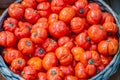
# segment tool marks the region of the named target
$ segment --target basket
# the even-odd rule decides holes
[[[89,79],[90,80],[106,80],[112,75],[115,73],[119,66],[120,60],[120,37],[119,39],[119,46],[117,54],[115,55],[113,59],[110,63],[103,71],[99,73],[95,76]],[[0,56],[0,71],[4,77],[8,80],[25,80],[18,75],[9,70],[9,69],[4,62],[4,61],[1,55]],[[101,6],[102,10],[104,10],[108,12],[114,16],[117,26],[118,24],[119,30],[117,34],[119,38],[120,36],[119,33],[120,35],[120,20],[117,18],[119,18],[115,12],[103,1],[101,0],[88,0],[91,2],[96,2],[97,3]],[[1,26],[0,31],[4,30],[3,29],[2,27],[1,27],[3,23],[4,19],[6,19],[7,15],[8,17],[7,9],[6,9],[0,18],[0,28]],[[22,0],[18,0],[14,2],[18,2],[17,3],[21,1]],[[2,47],[0,47],[0,51],[2,51]]]

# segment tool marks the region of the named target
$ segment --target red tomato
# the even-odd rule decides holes
[[[66,76],[64,80],[77,80],[79,79],[75,76],[70,75]]]
[[[39,72],[38,75],[38,80],[47,80],[47,74],[44,72]]]
[[[4,21],[3,29],[4,27],[4,30],[13,32],[15,29],[16,28],[18,27],[18,22],[15,18],[9,17]]]
[[[44,2],[49,0],[37,0],[35,1],[39,3]]]
[[[86,6],[90,9],[101,9],[99,5],[97,3],[93,2],[90,3]]]
[[[83,8],[88,5],[88,1],[86,0],[77,0],[75,3],[75,5],[78,9]]]
[[[58,14],[54,13],[53,14],[52,12],[48,18],[48,23],[50,24],[56,21],[58,21],[58,16],[59,18]]]
[[[67,4],[71,4],[70,5],[74,4],[77,0],[65,0],[63,1]]]

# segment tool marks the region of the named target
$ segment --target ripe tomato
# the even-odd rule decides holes
[[[22,18],[24,14],[24,10],[23,6],[19,3],[12,3],[8,8],[8,12],[11,18],[12,17],[17,19],[21,19]]]
[[[85,20],[79,17],[76,17],[72,18],[72,19],[70,23],[70,27],[71,29],[74,33],[78,33],[82,32],[85,26]]]
[[[118,29],[117,25],[113,22],[105,22],[103,25],[104,30],[107,31],[108,35],[115,35],[117,33]]]
[[[106,55],[115,55],[117,53],[118,47],[118,39],[117,39],[113,37],[110,37],[106,40],[101,41],[98,45],[98,50],[101,54]]]
[[[101,25],[92,25],[88,30],[88,34],[91,40],[93,40],[95,42],[100,42],[102,40],[106,39],[107,35],[107,33]]]
[[[73,57],[69,49],[65,47],[58,47],[55,52],[55,53],[57,57],[60,62],[61,65],[68,65],[72,62],[73,58]]]
[[[88,11],[87,17],[87,21],[91,24],[96,24],[100,23],[100,21],[102,17],[102,13],[100,9],[92,9]]]
[[[52,23],[51,23],[49,27],[49,31],[50,35],[51,35],[56,38],[59,38],[66,35],[68,31],[68,27],[66,25],[63,21],[57,21]]]
[[[17,40],[16,39],[15,35],[11,32],[7,31],[1,31],[0,34],[0,46],[9,47],[14,46],[15,45]]]
[[[18,27],[18,22],[15,18],[9,17],[4,21],[3,29],[4,27],[4,30],[13,32],[15,29],[16,28]]]
[[[75,10],[71,7],[65,7],[60,11],[59,15],[59,19],[65,22],[65,23],[69,23],[71,20],[75,15]]]
[[[38,12],[40,15],[40,16],[44,17],[48,17],[50,15],[51,11],[51,7],[49,2],[42,2],[38,4],[37,7]]]
[[[63,80],[64,78],[64,73],[57,67],[54,67],[50,68],[47,72],[47,80]]]
[[[90,3],[86,6],[90,9],[101,9],[99,5],[97,3],[93,2]]]
[[[30,38],[23,38],[19,40],[18,45],[17,44],[18,50],[19,50],[25,55],[31,55],[34,51],[34,45],[32,41],[31,42]]]
[[[32,8],[26,8],[25,11],[24,16],[27,21],[32,24],[36,23],[37,21],[40,17],[39,13],[35,10]]]
[[[44,2],[49,0],[37,0],[35,1],[39,3]]]
[[[80,61],[81,52],[82,53],[86,52],[85,51],[83,48],[79,47],[73,47],[71,50],[72,53],[74,57],[74,60],[79,61]]]
[[[56,67],[58,63],[58,60],[55,54],[56,53],[51,52],[49,53],[47,53],[43,59],[42,64],[44,69],[47,70],[48,70],[53,67]]]
[[[21,5],[25,8],[34,8],[35,9],[37,5],[36,0],[22,0]]]
[[[62,72],[63,72],[65,76],[70,75],[74,75],[74,69],[72,65],[62,66],[61,64],[59,67]]]
[[[12,61],[17,58],[22,57],[22,53],[19,51],[13,48],[5,48],[2,53],[4,54],[4,59],[6,63],[11,64]]]
[[[54,52],[58,46],[57,42],[53,39],[51,38],[47,38],[42,44],[42,46],[45,50],[47,52]]]
[[[84,64],[83,64],[80,62],[78,62],[75,67],[75,76],[81,79],[85,79],[83,80],[88,79],[88,76],[85,70],[85,68]]]
[[[64,80],[77,80],[79,79],[75,76],[70,75],[66,76]]]
[[[37,73],[35,69],[33,67],[29,66],[25,66],[23,69],[22,73],[21,71],[21,76],[26,80],[35,80],[37,75]]]
[[[48,37],[47,31],[43,28],[32,28],[31,32],[31,36],[30,37],[33,42],[37,44],[39,44],[43,43],[46,38]]]
[[[58,16],[59,18],[58,14],[54,13],[51,13],[48,18],[48,23],[50,24],[56,21],[58,21]]]
[[[75,3],[75,5],[78,9],[83,8],[88,5],[88,1],[86,0],[77,0]]]
[[[25,66],[26,66],[26,62],[25,59],[24,59],[21,57],[17,58],[16,57],[13,61],[12,59],[11,66],[12,68],[19,71],[22,71]]]
[[[32,57],[28,60],[27,64],[28,66],[32,66],[36,71],[42,71],[42,59],[41,59],[38,57]]]
[[[39,72],[38,75],[38,80],[47,80],[47,74],[44,72]]]
[[[54,13],[58,13],[64,8],[66,4],[65,5],[64,0],[52,0],[51,3],[51,8]]]
[[[87,49],[90,45],[90,38],[86,32],[84,32],[80,33],[78,36],[77,34],[75,41],[76,39],[76,43],[79,44],[77,45],[85,49]]]

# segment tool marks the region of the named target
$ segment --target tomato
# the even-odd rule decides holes
[[[37,23],[44,22],[48,22],[48,18],[44,17],[42,17],[38,19]]]
[[[79,35],[77,35],[75,39],[78,45],[79,46],[85,49],[87,49],[90,45],[90,38],[86,32],[84,32],[80,33]]]
[[[48,36],[48,35],[47,31],[43,28],[33,28],[31,31],[31,36],[30,37],[33,42],[37,44],[41,44],[43,41],[44,43],[44,41]]]
[[[33,67],[29,66],[25,66],[23,69],[22,73],[21,71],[21,76],[26,80],[35,80],[36,76],[37,76],[37,72],[36,71]]]
[[[65,76],[70,75],[74,75],[74,69],[72,65],[62,66],[61,64],[59,67],[62,72],[63,72]]]
[[[59,15],[55,13],[51,13],[48,18],[48,23],[50,24],[56,21],[58,21],[58,19]]]
[[[60,62],[61,65],[68,65],[72,62],[73,58],[73,57],[69,49],[65,47],[58,47],[55,52],[55,53],[57,57]]]
[[[101,41],[98,45],[98,49],[99,53],[103,54],[104,55],[115,55],[117,53],[118,47],[118,39],[117,39],[113,37],[110,37],[106,40]]]
[[[4,21],[4,22],[3,26],[4,30],[13,32],[15,29],[16,28],[18,27],[18,22],[15,18],[9,17]]]
[[[13,48],[4,48],[3,52],[2,52],[4,55],[4,59],[6,63],[11,64],[12,61],[17,58],[22,57],[22,53],[19,51]]]
[[[9,16],[17,19],[21,19],[22,18],[24,14],[24,10],[23,6],[19,3],[12,3],[8,8],[8,14],[11,15]]]
[[[101,9],[99,5],[97,3],[93,2],[90,3],[86,6],[90,9]]]
[[[74,48],[74,45],[73,40],[68,37],[69,36],[64,36],[58,39],[58,45],[61,46],[68,47],[66,48],[72,49],[73,46]]]
[[[102,40],[106,39],[107,35],[107,33],[104,29],[103,26],[99,25],[92,25],[88,30],[88,34],[91,40],[93,40],[95,42],[100,42]]]
[[[47,80],[47,74],[44,72],[39,72],[38,75],[38,80]]]
[[[33,56],[41,58],[41,59],[44,58],[45,54],[46,56],[46,52],[44,48],[37,46],[35,49],[34,54],[33,52]]]
[[[114,22],[115,21],[113,16],[110,14],[106,12],[103,12],[102,15],[101,24],[102,24],[106,22]]]
[[[55,54],[56,53],[51,52],[49,53],[47,53],[43,59],[42,64],[44,69],[47,70],[48,70],[53,67],[56,67],[58,63],[58,60]]]
[[[15,35],[11,32],[7,31],[1,31],[0,34],[0,46],[9,47],[14,46],[15,45],[17,40],[16,39]]]
[[[18,45],[17,44],[18,50],[19,50],[25,55],[31,55],[34,51],[34,45],[32,41],[31,42],[30,38],[23,38],[19,40]]]
[[[66,25],[63,21],[57,21],[52,23],[51,23],[49,27],[49,31],[50,35],[51,35],[56,38],[59,38],[66,35],[68,31],[68,27]]]
[[[35,9],[37,5],[36,0],[22,0],[21,5],[25,8],[34,8]]]
[[[103,25],[104,30],[107,31],[108,35],[113,35],[117,33],[118,29],[117,24],[116,24],[113,22],[105,22]]]
[[[51,4],[51,8],[54,13],[58,13],[64,8],[66,4],[65,5],[64,0],[52,0]]]
[[[75,3],[75,5],[78,9],[83,8],[88,5],[88,1],[86,0],[77,0]]]
[[[50,15],[51,11],[51,7],[49,2],[42,2],[38,4],[37,7],[38,12],[40,15],[40,16],[44,17],[48,17]]]
[[[89,78],[88,77],[88,76],[85,70],[85,68],[84,64],[83,64],[80,62],[78,62],[75,67],[75,76],[79,78],[84,80]]]
[[[92,9],[88,11],[87,17],[87,21],[91,24],[96,24],[100,23],[100,21],[102,17],[102,13],[100,9]]]
[[[98,49],[98,44],[94,43],[95,44],[91,44],[88,49],[89,50],[91,50],[98,51],[97,47]]]
[[[79,47],[73,47],[71,50],[72,53],[74,57],[74,60],[79,61],[80,61],[81,52],[82,53],[86,52],[85,51],[83,48]]]
[[[65,22],[65,23],[69,23],[71,20],[75,15],[75,10],[71,7],[65,7],[60,11],[59,15],[59,19]]]
[[[63,1],[67,4],[71,4],[70,5],[74,4],[77,0],[65,0]]]
[[[40,17],[39,13],[35,10],[32,8],[26,8],[25,11],[24,16],[27,21],[32,24],[36,23],[37,21]]]
[[[77,80],[79,79],[75,76],[70,75],[66,76],[64,80]]]
[[[17,58],[16,57],[13,61],[12,59],[11,66],[12,68],[19,71],[20,70],[21,72],[26,65],[26,63],[25,59],[24,59],[21,57]]]
[[[71,30],[75,33],[79,33],[82,32],[83,28],[84,30],[85,24],[85,20],[79,17],[75,17],[71,20],[70,25]]]
[[[37,0],[35,1],[39,3],[44,2],[49,0]]]
[[[47,80],[63,80],[64,79],[64,75],[62,71],[57,67],[54,67],[50,68],[47,72]]]
[[[46,52],[54,52],[58,46],[57,41],[51,38],[47,38],[42,44],[42,45]]]
[[[42,59],[41,59],[38,57],[32,57],[28,60],[27,64],[28,66],[32,66],[36,71],[42,71]]]

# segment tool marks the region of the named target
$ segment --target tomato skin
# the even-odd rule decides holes
[[[22,18],[24,14],[24,10],[23,6],[19,3],[12,3],[8,8],[8,14],[11,15],[9,16],[17,19],[21,19]]]
[[[50,24],[56,21],[58,21],[59,15],[55,13],[51,13],[48,18],[48,23]]]
[[[49,27],[49,31],[50,35],[51,35],[56,38],[59,38],[66,35],[68,31],[68,27],[66,25],[63,21],[57,21],[52,23],[51,23]]]
[[[21,74],[22,77],[26,80],[35,80],[35,79],[37,75],[36,71],[33,67],[29,66],[25,66],[22,71]]]
[[[37,5],[36,1],[34,0],[23,0],[21,3],[21,5],[25,8],[34,8],[35,9]]]
[[[32,24],[36,23],[37,21],[40,17],[39,13],[32,8],[26,8],[25,11],[24,16],[27,21]]]
[[[4,26],[3,24],[4,30],[12,32],[16,29],[15,28],[19,27],[18,26],[18,22],[15,18],[9,17],[4,21]]]
[[[64,80],[77,80],[79,79],[75,76],[70,75],[66,76]]]
[[[76,39],[75,39],[78,45],[79,46],[85,49],[87,49],[90,45],[90,38],[86,32],[83,32],[76,36]]]
[[[5,62],[9,64],[11,64],[11,62],[15,59],[19,57],[22,57],[22,53],[19,51],[13,48],[6,48],[3,50],[4,58]]]
[[[100,23],[101,17],[102,19],[102,13],[100,9],[93,9],[89,10],[89,11],[87,15],[87,21],[91,24],[96,24]]]
[[[42,2],[38,4],[37,7],[38,12],[40,15],[40,16],[44,17],[48,17],[50,15],[51,11],[51,7],[49,2]]]
[[[39,72],[38,75],[38,80],[47,80],[47,74],[44,72]]]
[[[47,52],[54,52],[58,46],[57,41],[51,38],[47,38],[42,44],[42,46],[45,50]]]
[[[51,4],[51,8],[53,12],[58,14],[65,6],[66,4],[65,5],[64,0],[52,0]]]
[[[11,63],[11,67],[16,70],[21,71],[22,71],[25,66],[26,66],[26,62],[25,59],[24,59],[21,57],[14,59]]]
[[[33,28],[31,31],[31,36],[30,37],[33,42],[37,44],[39,44],[43,43],[46,38],[48,37],[48,33],[47,32],[44,28],[39,28],[41,27],[37,28]]]
[[[0,34],[0,45],[6,47],[10,47],[15,45],[17,40],[15,36],[12,32],[8,31],[1,31]]]
[[[62,71],[57,67],[54,67],[50,68],[47,72],[47,80],[63,80],[64,79],[64,75]]]
[[[38,57],[32,57],[28,60],[27,64],[28,66],[32,66],[37,72],[40,71],[42,71],[42,59],[41,59]]]
[[[107,35],[107,33],[103,28],[101,25],[92,25],[88,30],[88,34],[91,40],[93,40],[95,42],[100,42],[102,40],[106,39]]]
[[[108,39],[106,40],[101,41],[98,45],[98,49],[99,53],[103,54],[104,55],[115,55],[117,53],[118,47],[118,39],[117,39],[113,37],[108,37]]]
[[[31,55],[34,51],[34,45],[32,41],[31,42],[30,38],[23,38],[19,40],[18,45],[17,44],[18,50],[19,50],[25,55]]]
[[[72,53],[74,57],[74,60],[79,61],[80,61],[81,52],[82,53],[86,52],[85,51],[83,48],[79,47],[75,46],[77,47],[73,47],[71,50]]]
[[[72,62],[73,58],[73,57],[70,51],[67,47],[58,47],[55,52],[55,53],[57,57],[60,62],[61,65],[68,65]]]
[[[48,70],[53,67],[56,67],[58,63],[58,60],[55,54],[56,53],[50,52],[48,53],[47,53],[43,59],[42,64],[44,69],[47,70]]]
[[[71,29],[74,33],[78,33],[82,32],[85,26],[85,20],[79,17],[76,17],[72,18],[72,19],[70,23],[70,27]]]
[[[93,9],[101,9],[99,5],[97,3],[91,2],[93,3],[89,3],[87,6],[90,10]]]

